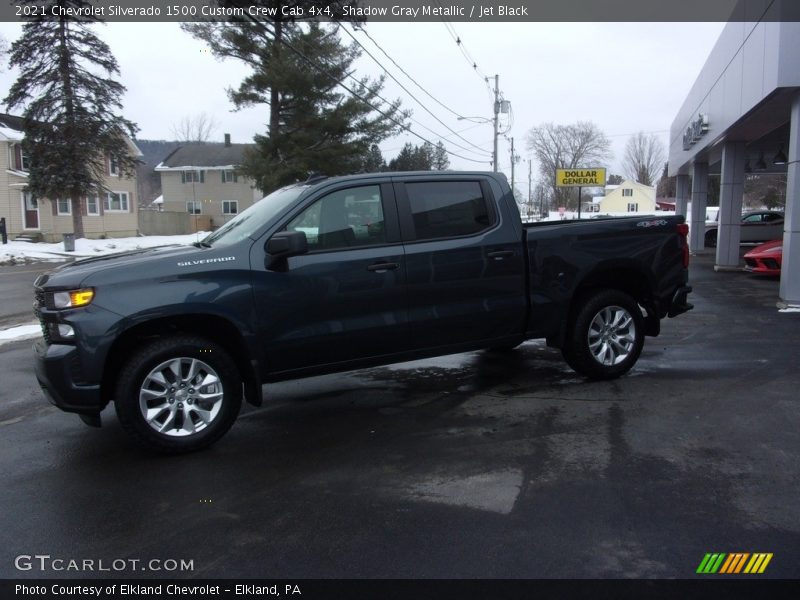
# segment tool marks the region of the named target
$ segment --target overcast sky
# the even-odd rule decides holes
[[[514,123],[507,136],[514,137],[517,153],[522,157],[514,177],[527,193],[528,151],[524,140],[530,128],[547,121],[565,125],[579,120],[593,120],[612,140],[614,155],[608,171],[620,174],[623,149],[629,135],[638,131],[656,132],[668,147],[668,129],[722,29],[723,23],[541,23],[454,23],[450,31],[443,22],[426,23],[369,23],[366,28],[371,37],[433,96],[461,116],[491,118],[492,98],[487,86],[465,58],[452,36],[456,34],[484,76],[500,75],[500,90],[513,107]],[[138,124],[141,139],[171,139],[171,127],[184,116],[206,111],[218,120],[215,138],[230,132],[235,142],[251,141],[253,134],[265,131],[269,113],[266,105],[233,113],[225,89],[238,84],[248,71],[243,65],[231,60],[219,61],[210,54],[206,46],[180,30],[177,24],[110,23],[96,27],[98,34],[109,43],[120,64],[122,83],[128,88],[124,100],[125,116]],[[456,137],[387,77],[384,98],[402,98],[404,106],[413,110],[412,129],[434,142],[442,138],[452,151],[485,162],[477,162],[451,157],[452,169],[488,169],[492,144],[492,125],[460,121],[404,77],[361,31],[354,33],[361,43],[449,128],[460,133],[469,143]],[[382,143],[385,159],[394,157],[405,141],[422,142],[408,134]],[[502,137],[499,148],[499,168],[510,175],[510,142]],[[358,73],[377,75],[383,71],[365,54],[357,65]],[[10,43],[20,35],[20,25],[0,22],[0,32]],[[0,88],[4,97],[17,74],[3,65]],[[456,148],[450,140],[474,150],[470,143],[486,149],[485,155]]]

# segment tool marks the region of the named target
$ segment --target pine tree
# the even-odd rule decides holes
[[[24,107],[23,150],[30,158],[28,190],[32,195],[54,201],[60,197],[70,199],[75,238],[84,237],[82,217],[83,197],[99,193],[105,188],[106,160],[113,160],[122,175],[129,176],[135,172],[136,162],[127,139],[135,133],[135,124],[117,115],[125,88],[111,77],[119,74],[118,65],[107,44],[92,33],[90,19],[39,17],[26,22],[21,37],[12,44],[9,65],[19,69],[20,75],[4,100],[9,110]],[[46,5],[45,14],[52,15],[54,5],[64,9],[89,8],[91,4],[82,0],[52,0]],[[36,0],[21,0],[25,4],[42,4]]]
[[[369,150],[363,159],[362,172],[366,173],[379,172],[386,170],[386,164],[379,147],[377,144],[372,144]]]
[[[450,164],[449,158],[443,142],[439,141],[436,145],[433,158],[432,168],[436,170],[445,170],[449,168]]]
[[[424,146],[416,146],[406,142],[397,157],[391,161],[388,168],[392,171],[404,171],[431,170],[431,157],[428,149]]]
[[[352,65],[360,53],[355,45],[346,46],[339,39],[336,26],[278,20],[258,22],[244,20],[228,23],[192,23],[183,25],[184,30],[208,43],[215,56],[242,59],[252,70],[236,89],[229,90],[229,96],[236,108],[260,104],[269,105],[269,125],[265,134],[255,136],[256,150],[247,154],[241,168],[265,192],[290,182],[305,179],[310,171],[333,175],[357,172],[363,167],[363,159],[371,147],[401,129],[408,114],[400,109],[400,100],[386,104],[380,97],[384,80],[367,78],[351,79]],[[340,87],[340,82],[354,91],[355,95]]]

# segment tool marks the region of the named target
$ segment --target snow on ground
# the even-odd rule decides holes
[[[37,323],[30,323],[28,324],[20,325],[1,330],[0,331],[0,346],[9,342],[35,338],[42,336],[42,331],[40,325]]]
[[[651,218],[661,216],[675,216],[674,211],[656,211],[649,213],[610,212],[603,213],[582,211],[580,215],[580,220],[611,217],[630,217],[639,216]],[[548,215],[543,221],[552,221],[573,220],[578,219],[578,215],[577,211],[567,211],[562,214],[557,211],[549,211]]]
[[[0,265],[7,264],[14,264],[38,261],[65,261],[71,257],[80,258],[116,253],[143,248],[175,244],[190,244],[201,239],[206,236],[208,232],[199,232],[195,234],[168,236],[147,236],[123,238],[95,239],[82,238],[75,241],[75,252],[65,252],[63,243],[33,243],[18,241],[10,241],[5,245],[0,245]]]

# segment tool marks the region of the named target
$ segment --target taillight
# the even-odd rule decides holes
[[[684,268],[688,268],[689,264],[690,255],[689,250],[688,238],[689,228],[688,224],[684,223],[677,224],[677,231],[679,235],[682,244],[683,254],[683,264]]]

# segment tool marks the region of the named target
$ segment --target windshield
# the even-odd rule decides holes
[[[257,230],[280,213],[310,186],[302,184],[294,184],[275,191],[258,201],[202,240],[201,245],[218,247],[231,245],[241,241],[250,236]]]

